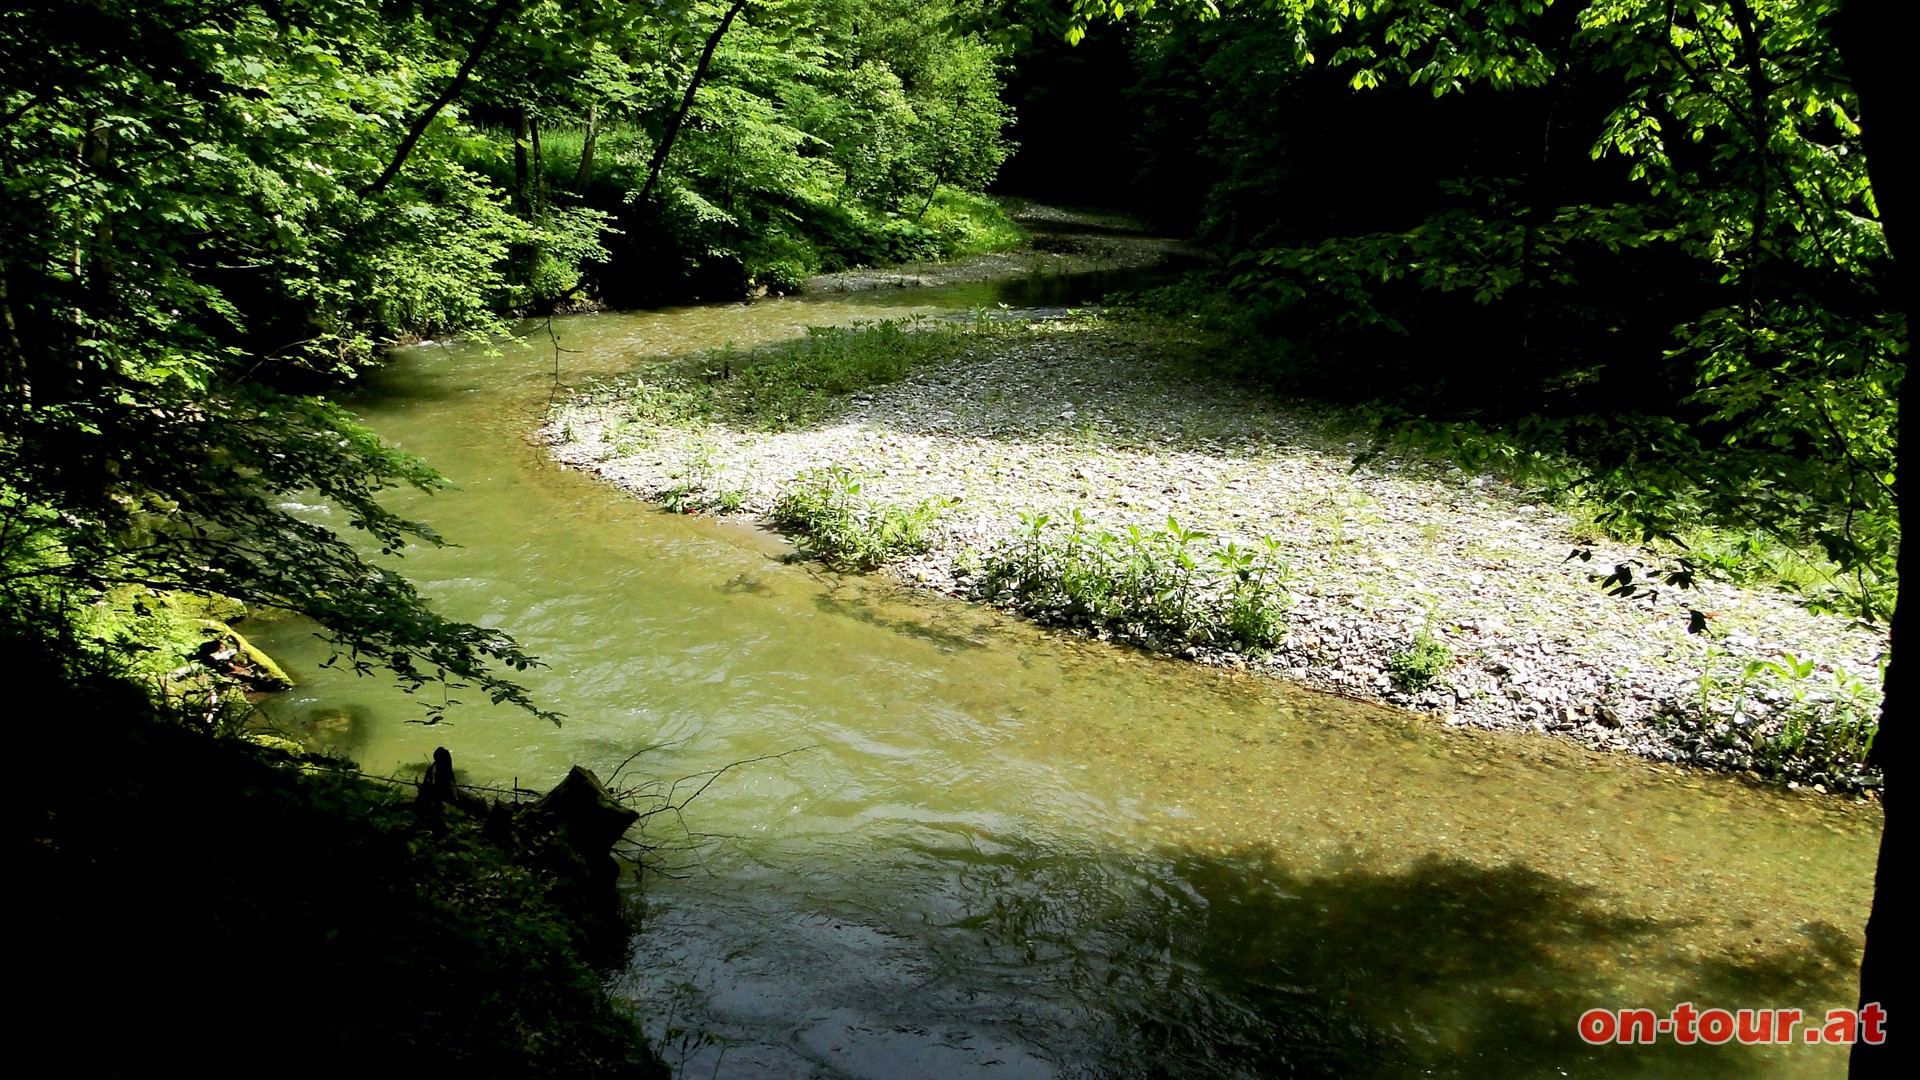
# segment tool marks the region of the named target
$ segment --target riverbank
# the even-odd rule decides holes
[[[1246,546],[1271,536],[1288,566],[1281,633],[1268,651],[1199,646],[1180,650],[1192,659],[1248,668],[1324,690],[1422,711],[1455,725],[1549,733],[1603,749],[1764,775],[1834,791],[1873,787],[1877,778],[1827,744],[1837,726],[1857,725],[1877,708],[1883,633],[1837,617],[1812,614],[1788,596],[1705,581],[1683,599],[1624,600],[1607,596],[1592,578],[1640,553],[1586,537],[1574,517],[1487,477],[1405,458],[1359,470],[1330,417],[1201,375],[1191,361],[1197,343],[1158,323],[1096,319],[1041,321],[1023,330],[981,335],[958,355],[911,372],[899,382],[851,393],[797,430],[761,431],[735,420],[657,419],[639,437],[618,391],[561,408],[545,431],[557,458],[653,500],[765,519],[798,477],[842,465],[857,475],[863,499],[875,506],[947,502],[922,551],[893,558],[887,570],[919,585],[975,598],[982,593],[981,566],[1040,515],[1080,514],[1099,530],[1164,529],[1168,521]],[[1708,634],[1688,634],[1688,605],[1710,614]],[[1593,551],[1591,562],[1567,559],[1575,546]],[[1429,681],[1406,677],[1423,664]]]
[[[366,1069],[408,1075],[667,1077],[629,1010],[604,992],[602,970],[624,955],[628,935],[607,851],[632,814],[599,804],[575,777],[538,803],[493,805],[455,787],[445,753],[419,790],[367,778],[349,765],[196,730],[203,720],[180,702],[156,703],[149,688],[0,621],[0,638],[20,667],[19,691],[57,713],[24,726],[17,749],[31,765],[15,784],[20,812],[12,864],[26,883],[21,975],[34,987],[20,1022],[30,1034],[89,1029],[86,1051],[67,1071],[83,1076],[145,1075],[175,1067],[217,1075],[331,1076]],[[104,1006],[92,1022],[75,1018],[78,1001]]]

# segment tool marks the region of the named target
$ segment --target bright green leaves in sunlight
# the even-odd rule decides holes
[[[457,9],[394,18],[378,5],[321,2],[209,7],[186,3],[41,4],[0,17],[0,217],[9,243],[0,256],[4,375],[0,408],[0,588],[10,597],[77,601],[119,584],[216,593],[313,615],[355,665],[386,667],[412,687],[433,680],[474,683],[491,698],[534,707],[521,688],[495,673],[533,662],[502,634],[433,615],[402,576],[368,563],[341,533],[294,512],[295,502],[318,499],[387,554],[439,539],[425,526],[397,517],[377,499],[385,487],[437,483],[427,467],[385,447],[332,406],[297,390],[372,363],[376,343],[400,334],[495,326],[512,289],[502,265],[511,246],[539,241],[541,225],[512,216],[498,194],[451,156],[459,135],[450,116],[435,120],[389,189],[364,196],[469,44]]]
[[[381,491],[438,484],[428,466],[392,452],[315,394],[378,363],[383,346],[413,338],[501,332],[511,316],[593,302],[595,291],[624,278],[734,278],[725,288],[791,287],[824,265],[947,253],[981,233],[964,192],[986,185],[1007,153],[999,52],[944,3],[759,0],[667,6],[600,0],[477,0],[431,5],[299,0],[205,6],[188,0],[74,0],[0,8],[0,465],[0,592],[44,613],[118,585],[211,592],[312,615],[356,666],[388,668],[410,687],[444,680],[535,709],[521,688],[499,675],[534,663],[503,634],[436,616],[400,575],[359,555],[368,542],[386,559],[439,537],[383,508]]]

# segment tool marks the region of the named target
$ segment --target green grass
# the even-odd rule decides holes
[[[1031,238],[1027,230],[1009,215],[1003,203],[990,197],[942,187],[918,222],[940,239],[946,258],[953,258],[1012,250],[1025,246]]]
[[[1021,534],[985,556],[975,577],[975,592],[983,599],[1001,603],[1045,623],[1093,630],[1116,639],[1170,652],[1207,644],[1254,655],[1271,649],[1284,637],[1290,570],[1271,537],[1255,548],[1219,541],[1206,532],[1184,528],[1170,516],[1164,529],[1143,530],[1134,525],[1117,532],[1098,528],[1076,508],[1060,515],[1024,513]]]
[[[714,423],[769,432],[803,427],[831,413],[838,398],[860,390],[901,380],[914,369],[963,356],[975,334],[994,331],[924,323],[916,319],[862,323],[850,328],[810,327],[803,339],[747,354],[728,346],[690,359],[655,366],[627,381],[601,383],[587,388],[580,397],[587,406],[612,407],[617,413],[614,423],[641,429]]]
[[[648,145],[644,133],[630,125],[603,124],[596,138],[595,165],[588,186],[615,189],[623,193],[644,181],[644,163],[631,152]],[[585,126],[542,128],[540,134],[542,177],[549,191],[573,191],[585,142]],[[478,137],[467,141],[460,156],[462,163],[492,180],[504,189],[511,187],[513,178],[513,136],[509,127],[489,126],[478,129]]]

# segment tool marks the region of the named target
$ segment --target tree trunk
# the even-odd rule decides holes
[[[1880,218],[1894,263],[1893,280],[1885,282],[1897,307],[1906,315],[1910,335],[1916,320],[1908,264],[1914,256],[1911,217],[1915,203],[1911,177],[1911,87],[1906,85],[1910,49],[1902,5],[1886,0],[1847,0],[1836,27],[1836,39],[1859,101],[1863,141]],[[1902,870],[1905,834],[1904,801],[1912,737],[1905,729],[1913,699],[1915,668],[1903,654],[1913,630],[1908,605],[1897,603],[1890,630],[1890,648],[1880,729],[1871,755],[1884,774],[1883,806],[1884,826],[1861,972],[1861,1003],[1878,1002],[1894,1024],[1908,1023],[1906,966],[1909,918],[1913,918],[1909,886]],[[1914,400],[1903,372],[1898,398],[1899,422],[1895,460],[1902,544],[1897,567],[1903,585],[1920,565],[1908,557],[1911,539],[1920,536],[1920,518],[1903,495],[1910,479],[1920,474],[1908,420]],[[1850,1075],[1857,1079],[1911,1074],[1897,1063],[1910,1058],[1911,1034],[1899,1031],[1878,1047],[1857,1041],[1852,1050]]]
[[[378,178],[359,193],[362,198],[370,197],[385,189],[394,179],[435,118],[457,96],[469,80],[476,65],[489,48],[501,24],[517,6],[520,0],[500,0],[490,11],[474,39],[462,64],[449,84],[415,121],[397,149],[394,156]]]
[[[534,212],[531,176],[530,149],[532,140],[530,119],[527,109],[518,105],[514,110],[513,139],[514,186],[513,193],[515,206],[523,218],[531,220]]]
[[[537,218],[543,214],[547,204],[545,164],[540,131],[539,119],[536,115],[529,118],[530,141],[532,158],[531,197],[533,216]]]
[[[587,123],[583,143],[580,164],[574,180],[573,187],[576,193],[584,194],[591,179],[598,133],[598,103],[590,103],[588,110]]]

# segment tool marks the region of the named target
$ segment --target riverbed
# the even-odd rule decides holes
[[[1845,1052],[1827,1047],[1586,1046],[1574,1022],[1587,1007],[1833,1007],[1850,1004],[1879,828],[1878,807],[1603,755],[1539,736],[1454,729],[1415,715],[1054,634],[961,601],[784,561],[784,541],[735,524],[665,513],[552,460],[530,435],[568,385],[703,348],[776,342],[818,325],[1032,302],[1066,303],[1098,286],[1053,276],[1023,285],[968,284],[553,320],[504,345],[426,345],[405,350],[350,403],[378,433],[443,470],[452,490],[393,499],[461,546],[411,551],[399,564],[450,616],[508,629],[549,665],[526,681],[567,722],[559,728],[462,695],[438,725],[407,695],[322,665],[328,654],[297,621],[255,632],[302,684],[270,705],[280,723],[381,773],[403,771],[446,745],[472,782],[544,788],[577,761],[624,785],[678,780],[680,809],[647,819],[652,871],[632,886],[643,918],[629,969],[615,980],[663,1051],[688,1077],[1842,1075]]]

